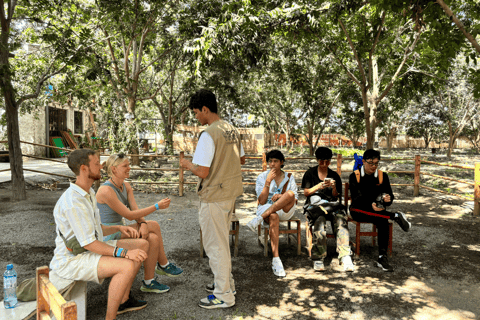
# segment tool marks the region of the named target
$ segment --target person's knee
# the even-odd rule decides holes
[[[160,231],[160,226],[158,222],[156,221],[148,221],[149,225],[149,231],[152,232],[159,233]]]
[[[269,216],[269,223],[270,227],[274,227],[279,225],[279,219],[280,221],[278,214],[274,213]]]
[[[295,198],[295,193],[291,190],[289,190],[285,192],[284,196],[285,196],[291,201],[293,201]]]

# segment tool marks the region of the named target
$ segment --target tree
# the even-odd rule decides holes
[[[407,135],[411,136],[415,138],[424,138],[425,148],[429,148],[430,141],[441,138],[444,134],[442,126],[443,124],[441,120],[438,116],[438,113],[435,109],[433,105],[433,101],[429,99],[423,99],[422,103],[417,104],[411,107],[415,110],[415,114],[411,116],[413,117],[407,122]]]
[[[84,9],[79,1],[69,1],[57,2],[45,0],[33,1],[21,1],[11,0],[7,2],[0,0],[0,8],[1,40],[0,47],[0,86],[5,103],[9,152],[12,181],[12,200],[26,200],[25,184],[23,172],[23,165],[18,122],[18,115],[20,107],[27,101],[39,97],[43,92],[45,83],[52,77],[67,71],[69,67],[75,65],[85,53],[91,32],[86,26],[89,19],[89,12]],[[35,73],[29,75],[27,81],[18,78],[17,66],[25,61],[35,64]],[[40,45],[40,53],[30,56],[26,53],[18,51],[22,45],[36,43]],[[23,82],[28,84],[21,94],[18,90],[18,84]],[[32,61],[31,57],[39,57],[37,61]]]
[[[464,127],[463,133],[472,144],[477,150],[478,151],[480,151],[480,119],[478,116],[477,118],[471,119],[467,126]]]

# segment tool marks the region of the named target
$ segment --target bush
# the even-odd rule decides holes
[[[356,152],[357,154],[358,155],[363,155],[364,151],[365,150],[355,149],[337,149],[331,148],[332,152],[338,154],[342,154],[343,157],[353,157]]]

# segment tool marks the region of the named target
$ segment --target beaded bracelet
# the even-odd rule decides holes
[[[123,257],[122,254],[122,252],[126,249],[120,248],[119,247],[116,253],[116,257]]]

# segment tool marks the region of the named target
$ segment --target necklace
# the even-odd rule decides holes
[[[121,188],[114,182],[113,178],[110,178],[110,181],[120,190],[124,189],[122,188]]]

